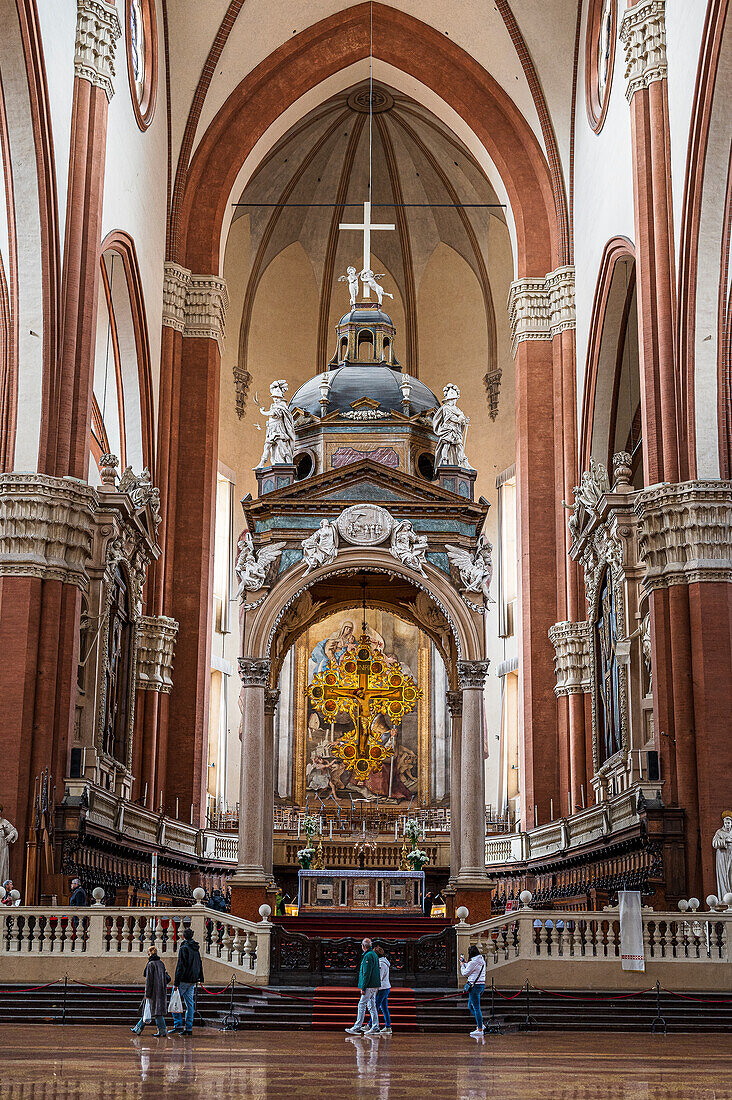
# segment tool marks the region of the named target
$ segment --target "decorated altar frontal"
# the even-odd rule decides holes
[[[345,869],[327,870],[301,869],[298,874],[298,908],[300,914],[327,911],[354,912],[372,912],[387,911],[403,913],[419,913],[423,912],[424,886],[424,871],[398,871]]]

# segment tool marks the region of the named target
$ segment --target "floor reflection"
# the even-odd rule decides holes
[[[576,1033],[540,1033],[493,1036],[477,1041],[466,1035],[395,1034],[390,1037],[345,1036],[341,1033],[301,1031],[221,1033],[211,1029],[197,1031],[192,1038],[177,1036],[155,1039],[152,1030],[138,1038],[118,1027],[1,1026],[0,1031],[0,1100],[149,1100],[168,1097],[172,1100],[287,1100],[291,1097],[360,1100],[504,1100],[727,1100],[732,1100],[732,1043],[727,1035],[652,1036],[648,1034]]]

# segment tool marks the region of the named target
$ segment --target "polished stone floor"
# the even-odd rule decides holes
[[[299,1097],[399,1100],[406,1098],[481,1100],[696,1100],[732,1100],[732,1038],[728,1034],[661,1037],[648,1034],[576,1033],[519,1034],[489,1037],[480,1043],[466,1036],[430,1036],[415,1034],[374,1039],[321,1032],[237,1032],[197,1031],[192,1038],[178,1036],[156,1040],[150,1028],[140,1039],[117,1027],[101,1026],[97,1028],[1,1025],[0,1030],[0,1097],[4,1100],[136,1100],[140,1098],[282,1100]]]

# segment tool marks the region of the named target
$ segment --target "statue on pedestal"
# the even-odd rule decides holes
[[[379,306],[382,304],[384,294],[393,299],[393,294],[386,292],[377,280],[383,278],[383,273],[378,274],[374,274],[370,268],[364,268],[360,274],[361,282],[367,287],[374,291],[377,297]]]
[[[429,540],[423,535],[417,535],[410,521],[404,520],[395,525],[391,536],[390,551],[395,558],[424,576],[424,564],[426,560],[425,556]]]
[[[235,597],[242,599],[246,591],[256,592],[264,585],[269,566],[279,558],[286,544],[282,541],[263,546],[258,555],[255,554],[252,536],[250,532],[246,532],[241,547],[235,566],[236,575],[240,583]]]
[[[264,448],[258,467],[285,465],[293,465],[293,450],[296,439],[294,417],[288,406],[285,396],[288,391],[287,380],[277,380],[270,385],[272,403],[269,409],[260,408],[261,414],[267,417],[267,424]]]
[[[712,841],[713,847],[716,851],[717,896],[721,902],[726,894],[732,893],[732,811],[725,809],[722,813],[722,826],[714,835]]]
[[[0,805],[0,883],[4,882],[10,878],[9,855],[9,846],[18,840],[18,832],[9,820],[5,819],[2,815],[3,807]]]
[[[325,518],[320,523],[320,527],[301,543],[307,567],[304,576],[319,567],[330,564],[335,560],[338,550],[338,538],[336,526]]]
[[[469,470],[473,469],[468,460],[464,447],[464,440],[470,420],[457,406],[457,401],[460,396],[460,390],[455,384],[449,383],[443,389],[444,402],[434,413],[432,427],[437,437],[435,456],[435,468],[442,466],[451,466]]]
[[[338,282],[342,282],[347,281],[349,289],[350,299],[350,305],[355,307],[359,286],[359,277],[354,266],[347,267],[347,274],[339,276]]]
[[[485,535],[481,535],[478,540],[474,556],[464,549],[452,544],[445,544],[449,560],[459,572],[461,581],[465,589],[470,592],[482,592],[487,603],[496,603],[490,594],[490,586],[493,574],[492,551],[492,544],[486,539]]]

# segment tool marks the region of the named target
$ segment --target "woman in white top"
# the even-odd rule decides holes
[[[470,945],[467,963],[462,955],[460,958],[461,973],[467,980],[466,984],[470,984],[468,999],[468,1006],[475,1019],[476,1029],[470,1033],[471,1037],[480,1038],[484,1033],[484,1026],[480,1003],[480,998],[485,988],[486,964],[485,959],[480,953],[476,945]]]
[[[390,961],[385,955],[384,951],[381,945],[377,945],[374,949],[379,958],[380,976],[381,977],[380,988],[376,997],[377,1016],[380,1011],[384,1019],[384,1026],[381,1030],[381,1034],[392,1035],[391,1023],[388,1005],[388,999],[390,988]]]

